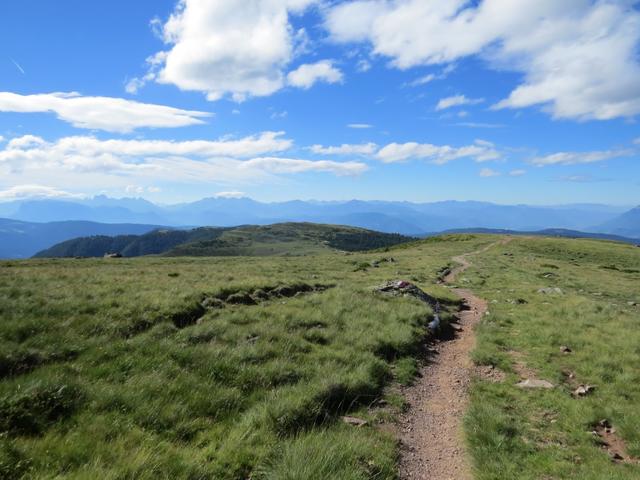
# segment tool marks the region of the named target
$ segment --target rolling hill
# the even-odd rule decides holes
[[[413,238],[396,234],[383,233],[359,228],[307,223],[284,223],[266,226],[246,226],[226,228],[203,227],[190,230],[174,230],[160,229],[141,235],[129,235],[110,237],[104,235],[78,238],[60,243],[37,253],[34,257],[100,257],[108,253],[118,253],[126,257],[132,257],[155,254],[162,254],[166,256],[237,256],[301,255],[331,249],[357,251],[386,247],[414,240]]]
[[[27,222],[0,218],[0,258],[29,258],[39,251],[57,243],[74,238],[92,235],[140,235],[158,228],[158,225],[130,224],[104,224],[86,221],[68,221],[41,223]]]

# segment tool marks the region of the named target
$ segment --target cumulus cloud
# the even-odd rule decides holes
[[[392,143],[385,146],[379,150],[375,156],[379,160],[386,163],[400,162],[412,159],[421,159],[428,160],[436,164],[444,164],[456,159],[465,158],[470,158],[478,162],[481,162],[500,159],[503,156],[490,144],[483,142],[461,147],[454,147],[447,145],[422,144],[414,142],[400,144],[398,143]]]
[[[369,142],[371,143],[359,144],[343,144],[339,146],[330,146],[314,145],[308,148],[314,153],[325,155],[373,155],[377,150],[377,144]]]
[[[352,124],[348,124],[347,127],[353,129],[368,129],[373,128],[373,125],[368,124],[364,123],[350,123]]]
[[[295,55],[302,52],[308,39],[304,31],[295,32],[289,21],[290,14],[299,14],[316,0],[180,0],[175,10],[161,29],[162,38],[168,47],[148,60],[150,70],[147,74],[160,83],[172,84],[183,90],[206,92],[208,100],[216,100],[228,94],[238,101],[251,96],[268,96],[285,86],[285,70]]]
[[[435,109],[438,111],[458,106],[469,105],[473,105],[481,103],[485,100],[480,98],[477,99],[469,98],[464,95],[456,95],[440,99]]]
[[[635,116],[640,112],[640,67],[637,51],[640,40],[640,13],[635,7],[636,1],[586,0],[520,0],[483,0],[475,3],[464,0],[445,0],[434,2],[419,0],[354,0],[337,4],[327,10],[325,24],[335,42],[369,42],[375,54],[388,57],[395,68],[406,69],[422,65],[447,64],[468,56],[480,56],[490,68],[513,70],[522,74],[523,80],[508,96],[497,104],[494,108],[516,108],[540,105],[557,118],[588,119],[606,119]]]
[[[11,187],[5,190],[0,190],[0,200],[10,201],[11,200],[17,200],[27,198],[83,198],[83,195],[71,193],[66,191],[43,185],[30,185],[19,185]]]
[[[83,96],[75,92],[67,93],[55,93],[24,95],[8,92],[0,92],[0,112],[19,112],[23,113],[52,112],[56,114],[58,118],[79,128],[103,130],[113,132],[126,133],[142,127],[158,128],[181,127],[205,123],[202,118],[212,117],[212,113],[184,110],[162,105],[142,103],[120,98],[106,97]]]
[[[303,64],[296,69],[288,73],[287,78],[288,84],[297,88],[308,89],[318,82],[323,82],[332,84],[342,82],[343,78],[343,74],[340,70],[333,66],[332,62],[328,60],[324,60],[311,64]]]
[[[484,177],[484,178],[500,176],[500,172],[498,172],[492,169],[488,168],[484,168],[480,170],[479,175],[480,177]]]
[[[632,156],[635,151],[626,149],[624,150],[613,150],[582,152],[559,152],[531,159],[530,163],[537,166],[560,165],[564,165],[585,164]]]

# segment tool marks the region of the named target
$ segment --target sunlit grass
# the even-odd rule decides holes
[[[396,444],[394,438],[375,427],[377,416],[367,411],[386,395],[390,404],[402,404],[385,390],[393,382],[409,383],[415,373],[415,359],[431,312],[421,302],[407,298],[389,298],[373,292],[373,286],[395,278],[411,279],[444,301],[453,301],[450,291],[433,285],[437,271],[450,256],[492,241],[486,238],[466,237],[460,241],[431,242],[388,253],[346,254],[338,253],[286,258],[164,258],[6,261],[0,265],[0,375],[0,477],[129,478],[296,478],[395,479]],[[288,298],[273,297],[258,305],[232,305],[203,311],[200,302],[207,297],[292,284],[329,285],[329,289]],[[347,412],[375,420],[360,428],[344,425],[338,417]],[[395,259],[373,267],[371,262],[392,255]],[[371,265],[356,272],[355,265]]]

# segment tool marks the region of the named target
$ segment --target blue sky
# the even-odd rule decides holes
[[[343,200],[352,198],[421,201],[452,199],[541,204],[594,202],[625,205],[637,205],[640,188],[640,10],[636,1],[530,0],[437,1],[399,0],[318,1],[308,0],[61,1],[23,0],[0,3],[0,201],[32,197],[141,196],[157,202],[180,202],[216,195],[245,195],[264,201],[295,199]]]

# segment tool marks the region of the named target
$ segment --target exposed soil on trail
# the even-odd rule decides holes
[[[415,384],[403,390],[409,408],[399,421],[401,446],[400,478],[404,480],[469,480],[473,478],[463,439],[462,423],[468,400],[468,387],[475,373],[475,369],[470,359],[470,353],[475,347],[474,327],[487,312],[487,302],[475,296],[469,289],[453,288],[453,292],[464,300],[464,307],[459,313],[457,323],[440,338],[431,341],[427,347],[427,356]],[[469,257],[483,252],[496,245],[506,243],[511,240],[507,238],[483,249],[453,258],[459,265],[448,272],[442,279],[444,284],[455,282],[456,276],[471,266]]]

